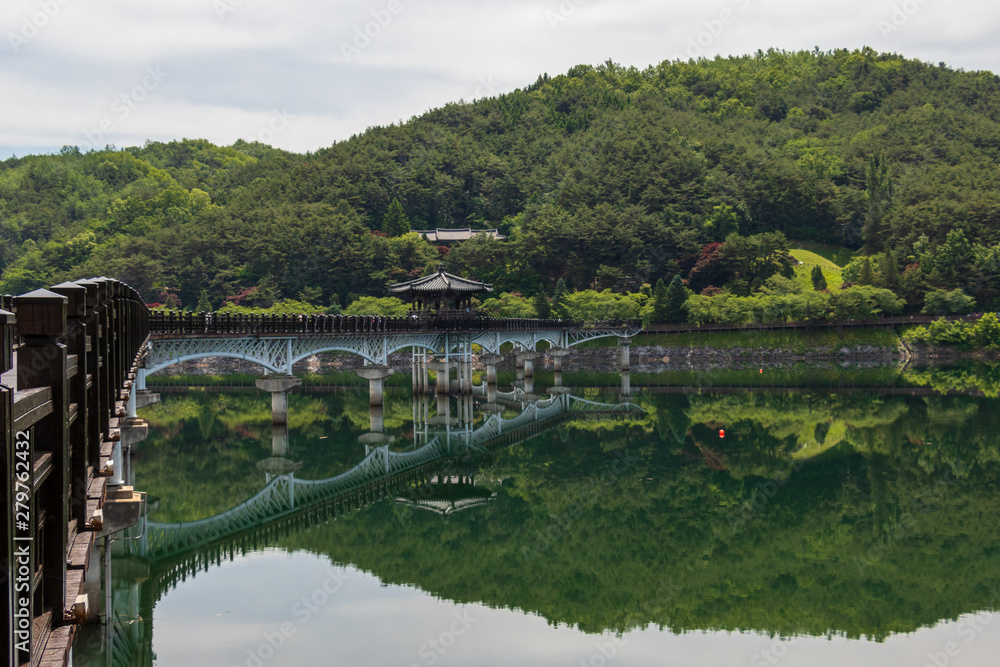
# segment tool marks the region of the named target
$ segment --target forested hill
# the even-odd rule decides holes
[[[1000,285],[1000,79],[992,73],[957,71],[866,49],[859,51],[769,53],[710,61],[662,63],[642,71],[615,65],[580,66],[500,97],[447,105],[401,125],[375,128],[306,156],[242,142],[226,148],[195,139],[84,153],[66,146],[59,155],[16,158],[0,163],[0,291],[14,293],[61,280],[96,275],[112,275],[133,284],[150,301],[216,308],[227,298],[248,303],[297,298],[323,307],[352,294],[384,295],[386,284],[418,274],[444,256],[447,269],[497,283],[498,291],[551,291],[559,277],[572,289],[605,288],[626,292],[691,270],[707,245],[730,236],[781,230],[789,239],[822,241],[863,249],[877,269],[889,256],[913,290],[959,286],[986,304]],[[499,227],[508,241],[479,238],[446,250],[432,247],[406,228]]]

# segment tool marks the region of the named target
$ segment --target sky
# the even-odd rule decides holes
[[[711,0],[685,3],[648,0],[303,0],[2,0],[0,11],[0,158],[54,152],[67,145],[88,149],[199,137],[220,145],[257,140],[295,152],[315,151],[376,126],[401,122],[448,103],[493,96],[532,84],[542,73],[559,74],[578,64],[596,65],[609,60],[642,69],[665,60],[749,54],[766,49],[802,50],[868,47],[958,69],[1000,71],[1000,4],[981,0]]]

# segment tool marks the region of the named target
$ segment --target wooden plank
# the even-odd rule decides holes
[[[74,539],[67,558],[67,567],[71,569],[80,569],[85,572],[89,567],[96,534],[94,531],[85,531],[77,534]]]
[[[72,604],[74,604],[77,596],[81,593],[85,575],[85,570],[75,569],[73,570],[67,570],[65,588],[66,607],[63,612],[71,613]]]
[[[53,412],[52,397],[52,391],[49,386],[16,391],[14,397],[14,431],[21,431],[26,430],[45,417]]]
[[[96,476],[92,478],[88,487],[88,498],[93,499],[104,500],[106,491],[106,478],[104,477]],[[93,475],[92,469],[91,471],[90,475]]]
[[[52,471],[52,454],[48,452],[44,452],[36,455],[33,467],[33,485],[32,492],[35,493]]]
[[[32,642],[31,647],[32,651],[31,660],[31,664],[38,664],[44,653],[44,649],[52,630],[51,618],[52,614],[51,610],[35,617],[32,624]]]
[[[55,628],[49,636],[42,654],[40,662],[38,663],[39,667],[52,667],[56,665],[63,667],[68,664],[70,652],[75,635],[76,626],[71,625]]]
[[[104,441],[101,446],[100,453],[102,457],[106,457],[110,458],[113,452],[114,446],[114,441]]]

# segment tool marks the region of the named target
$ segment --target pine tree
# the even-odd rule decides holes
[[[870,258],[865,257],[862,263],[860,273],[857,281],[859,285],[872,285],[874,279],[873,270],[871,264]]]
[[[211,312],[214,310],[207,289],[202,289],[200,293],[198,302],[196,306],[196,312]]]
[[[567,316],[567,308],[566,299],[567,289],[563,279],[559,278],[557,282],[551,302],[551,317],[564,318]]]
[[[884,254],[883,259],[880,263],[880,273],[881,281],[884,287],[894,292],[899,292],[901,285],[901,274],[893,252],[887,249]]]
[[[815,291],[821,291],[826,290],[828,286],[821,268],[819,265],[815,265],[812,271],[811,276],[812,283]]]
[[[664,280],[661,278],[657,280],[653,293],[653,304],[652,323],[666,323],[668,312],[667,309],[667,288]]]
[[[676,274],[667,288],[666,293],[666,320],[670,323],[682,323],[686,321],[687,317],[687,313],[683,307],[689,296],[688,289],[684,286],[680,275]]]
[[[402,236],[410,231],[410,224],[402,205],[398,199],[394,197],[383,219],[382,226],[382,231],[391,237]]]
[[[538,292],[533,299],[533,304],[537,313],[537,316],[542,319],[548,319],[551,315],[551,308],[549,300],[544,288],[540,287]]]

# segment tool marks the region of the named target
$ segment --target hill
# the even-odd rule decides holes
[[[383,295],[387,283],[416,275],[443,257],[448,269],[497,283],[498,291],[551,292],[560,277],[571,287],[633,291],[679,272],[687,279],[708,244],[738,235],[781,232],[791,238],[862,249],[870,257],[871,281],[895,290],[917,309],[930,288],[961,288],[986,307],[1000,292],[1000,81],[993,73],[958,71],[869,50],[757,53],[751,56],[664,63],[641,70],[614,65],[580,66],[499,97],[446,105],[400,125],[378,127],[305,156],[242,141],[225,148],[197,139],[88,152],[66,146],[59,155],[16,158],[0,163],[0,291],[15,293],[64,279],[105,274],[127,280],[149,300],[194,308],[217,307],[225,301],[263,304],[292,298],[327,307],[356,295]],[[434,248],[414,235],[398,235],[410,228],[499,227],[507,242],[480,237],[451,248]]]

